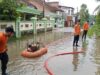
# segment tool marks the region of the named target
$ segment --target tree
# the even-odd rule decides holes
[[[96,24],[100,26],[100,5],[99,5],[95,8],[94,12],[98,11],[97,12],[96,19]],[[100,1],[100,0],[96,0],[96,1]]]
[[[84,21],[88,21],[89,19],[89,13],[87,7],[87,5],[86,4],[82,4],[81,7],[79,14],[81,21],[81,25],[83,25]]]
[[[100,39],[100,5],[99,5],[95,8],[94,12],[98,11],[97,12],[96,16],[95,14],[95,18],[96,22],[95,25],[94,25],[89,29],[89,33],[93,33],[91,34],[95,33],[97,37],[99,37]],[[96,0],[96,1],[100,1],[100,0]]]
[[[17,15],[18,15],[18,12],[17,14],[16,9],[19,5],[18,4],[18,0],[2,0],[0,4],[0,20],[15,20]]]
[[[93,13],[96,13],[94,12],[100,13],[100,5],[98,5],[95,9]]]
[[[100,5],[98,5],[95,9],[93,13],[97,11],[97,13],[100,13]],[[95,0],[98,2],[100,2],[100,0]]]

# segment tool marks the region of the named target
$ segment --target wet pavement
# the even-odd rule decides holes
[[[29,38],[28,40],[24,39],[24,41],[17,40],[17,41],[11,42],[8,44],[10,51],[9,49],[8,53],[10,58],[7,71],[10,75],[48,75],[48,74],[44,67],[44,63],[48,58],[49,57],[56,54],[65,52],[80,51],[81,51],[82,49],[83,53],[76,54],[64,55],[52,58],[48,63],[49,68],[53,70],[54,75],[100,75],[100,49],[100,41],[99,39],[91,38],[92,39],[88,38],[87,39],[86,41],[82,43],[81,38],[79,42],[80,47],[77,48],[72,46],[73,40],[73,36],[72,34],[73,28],[64,28],[62,29],[57,29],[52,32],[53,37],[52,38],[50,33],[50,36],[48,33],[46,34],[41,35],[41,36],[40,40],[37,36],[38,40],[45,41],[44,43],[47,45],[48,49],[48,53],[40,57],[31,59],[25,58],[21,56],[20,55],[21,51],[25,49],[26,44],[20,44],[23,43],[21,42],[26,43],[33,40],[33,38]],[[46,35],[50,38],[48,38],[45,36],[42,35]],[[50,40],[51,41],[46,41],[46,40]],[[13,50],[10,49],[15,49]],[[59,34],[59,38],[58,36]],[[54,33],[55,32],[57,33]]]

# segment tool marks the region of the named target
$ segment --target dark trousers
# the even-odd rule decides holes
[[[74,35],[73,47],[76,43],[76,47],[78,45],[79,37],[79,35]]]
[[[5,52],[0,54],[1,65],[2,75],[5,75],[7,67],[8,59],[8,54]]]
[[[83,39],[86,40],[87,31],[89,30],[84,30],[83,32],[82,39],[83,41]]]

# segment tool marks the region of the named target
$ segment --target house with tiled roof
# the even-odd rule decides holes
[[[63,18],[64,20],[63,16],[64,12],[60,7],[59,9],[59,2],[47,2],[48,5],[54,8],[56,12],[55,11],[56,15],[56,19],[55,17],[56,24],[58,27],[62,27],[62,22],[61,24],[62,20]],[[57,17],[57,15],[58,15],[58,16]]]
[[[64,12],[63,16],[65,20],[65,27],[72,26],[73,26],[75,22],[74,9],[73,7],[65,6],[60,6],[58,7],[64,11]]]
[[[74,13],[74,8],[72,7],[59,5],[59,2],[48,2],[49,5],[56,8],[57,9],[59,10],[55,12],[58,14],[60,14],[63,19],[64,19],[65,23],[65,27],[72,26],[73,25],[75,20]],[[58,22],[60,21],[59,19]],[[61,12],[62,11],[64,12]]]
[[[59,3],[60,2],[54,2],[55,4],[53,5],[52,6],[50,2],[45,2],[41,0],[20,0],[25,3],[26,3],[27,6],[33,7],[38,10],[42,12],[41,15],[44,15],[46,17],[53,17],[54,18],[56,23],[55,24],[57,25],[62,23],[58,23],[60,22],[62,18],[63,10],[62,10],[58,7]],[[54,7],[54,5],[55,5],[55,6]]]

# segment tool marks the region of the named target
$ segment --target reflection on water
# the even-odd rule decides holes
[[[50,69],[54,72],[54,75],[100,75],[100,62],[99,64],[100,60],[100,57],[97,56],[100,56],[100,46],[99,48],[100,44],[100,41],[97,42],[95,39],[88,39],[88,41],[84,41],[82,44],[82,49],[83,53],[68,55],[67,55],[56,57],[50,60],[52,61],[49,61],[49,65]],[[73,49],[74,52],[79,51],[81,47],[76,48],[75,46]],[[68,41],[65,45],[68,43],[71,43]],[[98,49],[97,47],[98,45]],[[98,66],[97,64],[98,62]],[[95,50],[96,49],[98,50]]]
[[[72,70],[77,71],[78,63],[79,60],[78,57],[79,54],[73,54],[73,61],[72,62],[74,66],[74,69]],[[77,52],[78,50],[78,48],[77,47],[73,47],[73,52]]]
[[[58,40],[59,39],[65,38],[69,36],[70,34],[71,33],[59,32],[45,32],[47,33],[39,34],[34,36],[30,35],[27,36],[22,39],[19,39],[14,41],[10,41],[8,44],[8,52],[10,60],[8,66],[8,71],[10,74],[11,75],[47,75],[47,73],[45,69],[43,67],[44,62],[49,56],[53,54],[53,51],[57,52],[56,51],[61,52],[62,50],[67,51],[67,50],[70,51],[70,50],[75,52],[80,50],[81,47],[75,48],[69,47],[72,46],[73,37],[68,40],[63,40],[62,43],[57,42],[53,44],[53,42]],[[83,52],[84,53],[80,54],[67,55],[56,58],[54,58],[58,60],[54,61],[51,61],[51,63],[54,62],[54,63],[49,65],[54,67],[51,69],[55,69],[54,71],[56,74],[54,75],[59,75],[57,74],[63,75],[94,75],[100,75],[100,39],[89,39],[88,43],[87,45],[87,41],[86,41],[82,43],[82,48]],[[20,55],[21,51],[22,51],[27,48],[27,44],[33,42],[37,42],[35,41],[39,41],[46,45],[49,45],[49,53],[46,54],[41,57],[36,58],[32,59],[25,58]],[[63,72],[60,74],[59,71]],[[56,61],[58,63],[55,63]],[[58,67],[60,68],[55,68]],[[59,51],[58,50],[59,48]]]
[[[95,49],[94,47],[95,50],[93,55],[94,59],[95,64],[96,62],[97,68],[96,75],[100,75],[100,39],[95,39],[95,41],[96,41],[94,45]]]
[[[83,43],[82,41],[82,47],[83,55],[85,58],[87,49],[88,44],[85,40]]]

